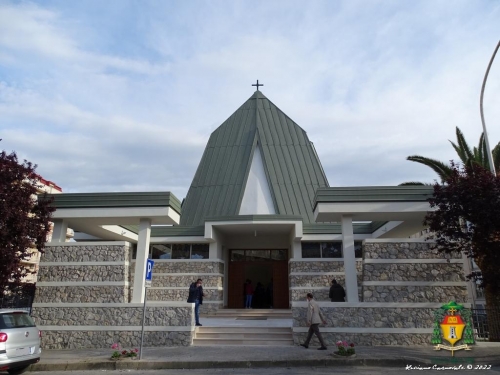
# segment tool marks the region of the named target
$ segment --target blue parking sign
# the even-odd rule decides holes
[[[147,287],[151,287],[152,277],[152,272],[154,264],[154,261],[149,259],[147,259],[146,269],[145,280],[145,286]]]

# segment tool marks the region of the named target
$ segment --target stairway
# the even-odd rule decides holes
[[[291,310],[287,309],[220,309],[214,312],[202,315],[201,317],[212,318],[234,318],[239,320],[243,320],[246,318],[256,318],[279,319],[292,319],[292,314]]]
[[[221,346],[225,345],[236,346],[293,346],[293,337],[291,325],[292,314],[290,310],[275,310],[271,309],[267,310],[257,309],[221,309],[216,312],[201,316],[203,327],[196,327],[195,334],[193,341],[193,346]]]

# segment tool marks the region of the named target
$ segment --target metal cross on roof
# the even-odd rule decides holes
[[[257,87],[257,91],[259,91],[259,86],[265,86],[263,84],[259,84],[259,83],[258,79],[256,84],[252,84],[252,86],[256,86]]]

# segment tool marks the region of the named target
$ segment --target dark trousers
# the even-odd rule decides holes
[[[319,330],[319,324],[311,324],[309,328],[308,335],[306,340],[304,344],[307,346],[308,346],[313,334],[314,333],[318,338],[322,347],[326,347],[325,343]]]

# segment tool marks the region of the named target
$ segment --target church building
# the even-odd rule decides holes
[[[321,330],[329,345],[341,338],[362,345],[404,345],[427,344],[432,333],[433,311],[451,299],[466,304],[474,292],[465,281],[464,274],[468,269],[468,259],[439,254],[430,241],[409,238],[424,228],[422,222],[430,207],[427,200],[432,194],[432,188],[423,186],[330,187],[315,149],[306,132],[263,94],[258,88],[253,95],[211,134],[187,195],[182,203],[171,192],[54,194],[54,232],[41,260],[33,314],[44,333],[44,347],[51,348],[107,347],[110,342],[136,345],[140,333],[142,308],[145,296],[148,304],[145,346],[192,345],[198,327],[194,326],[193,305],[186,302],[189,285],[201,277],[206,295],[200,313],[210,315],[228,309],[244,308],[243,285],[248,278],[256,286],[259,282],[268,292],[257,307],[287,310],[292,321],[290,331],[294,344],[302,341],[307,331],[305,295],[311,291],[328,317],[328,324]],[[346,302],[330,302],[328,294],[332,279],[336,279],[346,290]],[[148,258],[155,261],[151,288],[145,288],[145,265]],[[77,242],[65,242],[66,228],[73,228]]]

